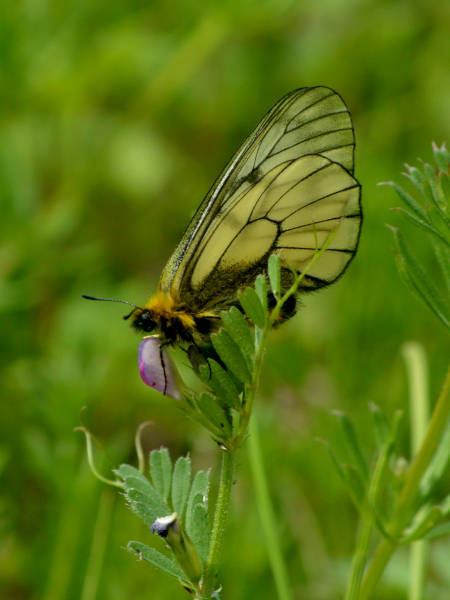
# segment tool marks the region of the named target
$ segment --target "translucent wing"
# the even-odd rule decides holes
[[[285,269],[286,283],[290,275],[289,267],[301,272],[317,250],[321,248],[330,234],[334,232],[332,243],[315,263],[303,281],[302,289],[315,289],[329,284],[343,272],[356,251],[361,220],[360,186],[353,176],[354,134],[350,115],[340,95],[328,88],[316,87],[296,90],[286,95],[273,107],[243,144],[215,183],[195,214],[161,276],[160,289],[196,310],[223,307],[235,301],[237,289],[253,282],[258,273],[265,272],[268,255],[277,252]]]

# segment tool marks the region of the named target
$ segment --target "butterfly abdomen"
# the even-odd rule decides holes
[[[284,303],[274,324],[274,326],[277,326],[289,319],[293,317],[296,313],[297,307],[297,300],[295,296],[291,295]],[[268,296],[268,307],[270,311],[275,307],[277,303],[276,299],[274,295],[270,293]]]

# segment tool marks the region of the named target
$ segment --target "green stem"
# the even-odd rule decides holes
[[[424,596],[426,576],[426,569],[428,554],[429,543],[428,540],[419,540],[411,544],[410,555],[410,579],[409,600],[423,600]]]
[[[412,457],[416,455],[424,438],[429,417],[429,406],[426,357],[422,346],[411,341],[403,346],[403,356],[408,373],[409,385],[410,390],[409,394],[411,433],[411,449]],[[410,553],[410,579],[409,600],[422,600],[424,595],[425,578],[428,544],[426,540],[421,540],[411,544]]]
[[[101,576],[102,568],[108,537],[110,530],[114,498],[108,489],[104,489],[101,495],[99,504],[98,513],[93,534],[92,543],[91,547],[81,594],[81,600],[95,600],[98,592],[99,581]]]
[[[384,528],[381,521],[377,516],[378,498],[381,490],[383,478],[385,473],[390,454],[393,439],[395,439],[401,417],[401,413],[396,413],[392,429],[392,440],[387,440],[380,455],[377,460],[367,493],[367,497],[364,509],[361,513],[361,520],[358,533],[356,546],[351,568],[348,585],[346,591],[345,600],[357,600],[359,597],[362,580],[369,553],[370,538],[375,525],[384,532]]]
[[[265,544],[274,578],[278,596],[280,600],[292,600],[289,584],[286,567],[284,563],[277,533],[277,528],[275,515],[271,502],[266,478],[264,469],[258,429],[254,414],[249,427],[249,437],[248,441],[250,461],[256,494],[256,500],[262,524],[263,531],[265,539]]]
[[[360,588],[368,553],[370,540],[373,527],[370,519],[366,516],[361,516],[361,521],[359,529],[355,552],[353,558],[350,577],[345,596],[345,600],[357,600],[359,596]]]
[[[423,442],[413,462],[402,490],[396,504],[393,517],[388,530],[393,539],[381,541],[366,573],[361,589],[360,600],[368,600],[379,580],[390,558],[398,544],[393,540],[399,536],[411,517],[410,510],[419,490],[421,480],[432,459],[441,438],[446,429],[450,410],[450,369],[448,370],[444,385],[436,405]]]
[[[421,482],[421,479],[429,464],[438,446],[443,433],[445,432],[450,412],[450,370],[449,368],[441,393],[434,409],[432,417],[423,442],[417,455],[414,460],[399,498],[395,518],[395,522],[401,529],[405,523],[409,520],[409,512],[411,505],[415,499]]]
[[[234,462],[234,458],[235,450],[223,451],[218,495],[216,503],[209,552],[205,567],[202,585],[202,598],[209,599],[215,589],[217,578],[217,573],[220,561],[224,535],[229,509],[233,476]]]

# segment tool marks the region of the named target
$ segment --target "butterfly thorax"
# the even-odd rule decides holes
[[[216,325],[219,316],[209,311],[200,313],[192,311],[185,303],[178,303],[170,294],[159,292],[148,301],[144,308],[136,308],[132,316],[132,325],[137,329],[146,333],[157,332],[163,341],[169,344],[187,342],[192,343],[209,334],[216,329]]]

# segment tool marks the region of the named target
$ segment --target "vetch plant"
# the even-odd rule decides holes
[[[269,331],[278,320],[283,307],[296,292],[309,267],[313,266],[332,241],[332,234],[322,248],[316,251],[307,268],[300,276],[295,273],[291,287],[283,294],[281,286],[281,266],[278,256],[272,254],[268,263],[268,282],[263,274],[257,277],[254,288],[249,287],[239,293],[240,311],[236,306],[221,314],[222,327],[211,335],[211,348],[189,356],[199,379],[200,390],[192,391],[176,380],[170,359],[156,337],[148,336],[140,344],[138,355],[139,371],[146,384],[177,399],[182,410],[207,429],[221,450],[221,469],[217,499],[212,510],[209,501],[209,473],[198,471],[191,482],[191,465],[189,457],[180,457],[173,466],[167,448],[150,452],[148,477],[145,473],[145,462],[138,433],[135,440],[139,466],[121,465],[116,471],[116,480],[108,480],[98,474],[93,463],[91,437],[85,429],[89,461],[94,472],[103,481],[121,488],[130,507],[163,542],[169,554],[138,541],[130,541],[127,548],[157,568],[174,577],[199,600],[219,597],[218,571],[230,500],[236,454],[248,437],[250,455],[257,491],[256,495],[271,564],[279,597],[286,600],[292,597],[276,531],[276,525],[264,472],[256,423],[252,424],[250,437],[249,425],[260,376],[263,358]],[[268,297],[274,306],[269,308]]]

